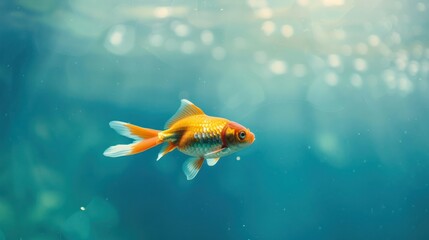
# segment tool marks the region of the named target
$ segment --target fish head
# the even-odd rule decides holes
[[[248,146],[252,144],[255,140],[255,135],[247,128],[235,122],[229,122],[226,127],[225,136],[225,140],[228,147],[236,151]]]

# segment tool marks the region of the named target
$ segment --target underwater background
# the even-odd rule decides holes
[[[44,240],[57,239],[372,239],[429,239],[429,1],[413,0],[153,0],[5,0],[0,3],[0,239]],[[108,159],[101,154],[108,146],[131,141],[113,132],[108,123],[113,119],[160,130],[178,108],[182,98],[189,99],[209,115],[228,118],[250,128],[258,138],[252,146],[223,159],[214,167],[204,166],[194,180],[188,182],[180,167],[187,156],[175,150],[156,163],[159,147],[134,156]]]

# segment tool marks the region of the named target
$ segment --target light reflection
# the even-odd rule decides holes
[[[281,29],[281,31],[282,35],[286,38],[289,38],[293,36],[294,32],[294,30],[292,26],[290,25],[283,25]]]
[[[112,33],[110,37],[110,42],[111,44],[116,46],[122,43],[123,37],[123,31],[116,31]]]
[[[214,36],[212,32],[208,30],[203,30],[205,31],[202,31],[200,36],[201,40],[204,45],[210,45],[212,44],[214,40]]]
[[[276,27],[275,23],[271,21],[266,21],[263,23],[261,28],[265,35],[269,36],[270,35],[275,31]]]
[[[370,45],[370,46],[375,47],[377,47],[380,43],[380,38],[376,35],[371,35],[368,37],[368,41]]]
[[[323,0],[322,2],[325,6],[330,7],[336,6],[340,6],[344,5],[344,0]]]
[[[383,74],[383,77],[384,81],[388,88],[392,89],[396,88],[397,83],[396,82],[396,77],[395,73],[391,70],[385,70]]]
[[[419,62],[413,60],[413,61],[410,62],[408,66],[408,70],[410,75],[412,76],[416,76],[418,74],[420,66]]]
[[[273,12],[270,8],[266,7],[259,9],[255,11],[255,14],[257,18],[264,19],[269,19],[273,17]]]
[[[157,18],[165,18],[170,16],[171,9],[168,7],[156,7],[153,12],[154,16]]]
[[[358,58],[354,60],[354,67],[357,71],[362,72],[366,71],[367,69],[367,64],[366,60],[365,60],[361,58]]]
[[[113,27],[112,27],[108,34],[104,45],[107,50],[115,54],[122,55],[127,53],[134,47],[135,37],[135,32],[134,28],[124,25],[117,25]]]
[[[173,29],[177,36],[181,37],[185,37],[189,35],[190,31],[190,29],[187,25],[183,24],[175,24],[173,27]]]
[[[405,94],[407,94],[413,91],[414,87],[413,83],[405,76],[403,76],[399,78],[399,82],[398,84],[399,90],[400,90]]]
[[[328,62],[331,67],[336,68],[340,66],[341,65],[341,61],[339,56],[336,54],[330,54],[328,57]]]
[[[277,75],[283,74],[286,73],[287,69],[287,66],[285,62],[280,60],[274,60],[270,63],[269,67],[271,71],[272,72]]]
[[[303,7],[310,5],[309,4],[309,0],[298,0],[298,4]]]

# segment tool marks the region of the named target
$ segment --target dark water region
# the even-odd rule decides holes
[[[309,0],[186,1],[182,0],[157,1],[145,0],[108,1],[85,0],[11,0],[0,2],[0,122],[2,126],[0,141],[0,239],[324,239],[429,239],[429,59],[429,1]],[[214,168],[204,165],[195,179],[187,182],[181,165],[188,157],[176,150],[157,162],[158,147],[137,155],[120,158],[108,158],[101,155],[108,146],[129,141],[115,133],[107,124],[114,119],[160,130],[178,108],[183,97],[190,100],[210,115],[225,117],[249,127],[257,138],[253,145],[221,160]]]

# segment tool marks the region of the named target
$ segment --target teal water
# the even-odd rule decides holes
[[[0,120],[2,132],[0,139],[0,239],[46,240],[55,239],[415,239],[429,239],[429,2],[425,0],[303,0],[193,1],[179,0],[158,1],[150,0],[99,1],[93,0],[9,0],[0,2]],[[180,167],[188,157],[175,150],[156,163],[159,147],[137,155],[113,159],[101,155],[108,146],[130,141],[115,133],[107,124],[112,120],[120,120],[159,130],[178,108],[183,97],[190,100],[210,115],[228,118],[249,127],[258,138],[252,146],[222,159],[215,167],[204,166],[194,180],[188,182]]]

